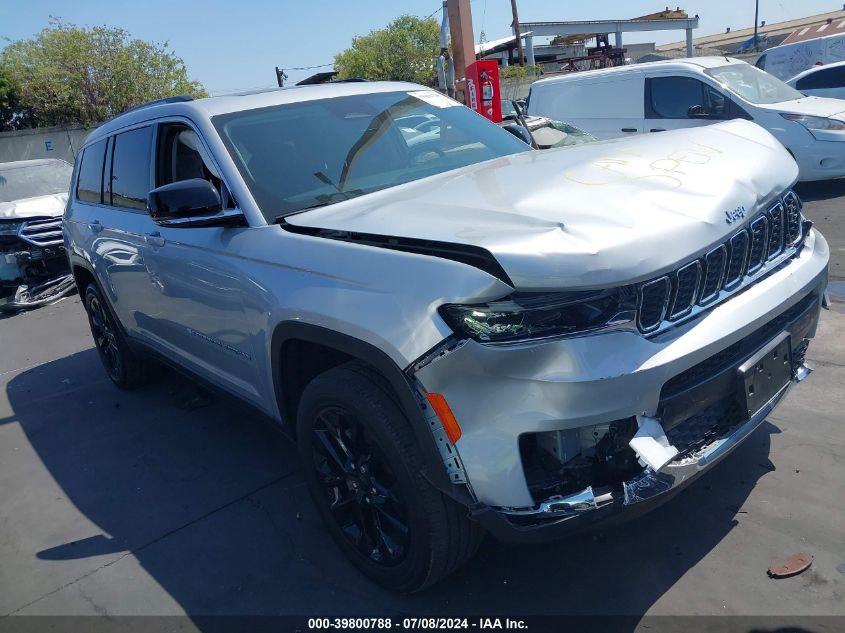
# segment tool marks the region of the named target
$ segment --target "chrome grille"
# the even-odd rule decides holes
[[[762,266],[764,259],[768,242],[768,219],[764,216],[760,216],[750,224],[750,236],[751,244],[748,268],[747,270],[748,274],[752,274],[759,270]]]
[[[784,197],[785,217],[785,223],[786,245],[794,245],[801,238],[801,226],[802,222],[801,211],[802,206],[799,198],[794,192],[790,192]]]
[[[646,333],[657,332],[699,310],[695,307],[710,307],[728,295],[754,282],[799,250],[805,236],[800,200],[792,191],[755,217],[744,227],[700,258],[687,263],[665,275],[640,284],[637,324],[640,330]]]
[[[680,268],[676,274],[674,288],[674,296],[672,302],[672,306],[669,315],[669,319],[676,319],[690,312],[696,300],[696,294],[701,274],[701,266],[700,261],[696,260]]]
[[[729,255],[724,287],[727,289],[731,289],[741,282],[745,268],[750,239],[748,231],[743,231],[733,236],[729,242]]]
[[[25,223],[20,230],[19,237],[25,241],[36,246],[44,247],[59,245],[63,243],[62,223],[62,218],[48,218],[50,219],[34,220]]]
[[[643,284],[640,288],[640,308],[638,312],[638,326],[643,331],[650,331],[658,328],[665,316],[671,286],[668,275]]]
[[[779,202],[768,210],[767,214],[769,222],[769,233],[767,255],[767,261],[777,256],[784,249],[784,208],[783,204]]]
[[[721,245],[707,253],[704,259],[704,279],[702,285],[698,303],[704,305],[716,299],[722,286],[726,264],[727,256],[727,249],[725,245]]]

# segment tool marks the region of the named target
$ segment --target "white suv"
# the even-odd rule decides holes
[[[801,215],[800,202],[790,188],[798,176],[795,163],[773,137],[754,124],[740,120],[700,129],[539,152],[470,110],[425,87],[403,83],[337,83],[194,101],[174,98],[125,113],[92,132],[78,158],[64,224],[67,252],[105,369],[117,385],[130,388],[143,380],[149,357],[163,359],[245,400],[296,434],[306,481],[329,532],[362,572],[386,586],[409,592],[434,583],[473,554],[485,529],[508,541],[551,539],[614,514],[632,514],[655,505],[715,463],[755,429],[794,383],[807,376],[803,352],[814,333],[827,279],[828,245]],[[413,115],[438,122],[425,136],[404,134],[400,123]]]

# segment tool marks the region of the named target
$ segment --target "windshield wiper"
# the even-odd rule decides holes
[[[304,207],[276,216],[274,223],[282,222],[285,218],[314,209],[324,207],[333,204],[338,201],[332,200],[326,200]]]
[[[282,221],[287,217],[315,209],[327,206],[363,195],[367,192],[359,188],[330,195],[318,196],[314,203],[277,216],[274,220],[274,224]],[[339,200],[336,196],[342,196]]]

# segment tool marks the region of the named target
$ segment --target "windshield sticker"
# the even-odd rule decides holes
[[[409,92],[408,94],[435,107],[442,108],[453,107],[461,105],[461,104],[440,93],[433,90],[426,90],[424,91],[417,91]]]

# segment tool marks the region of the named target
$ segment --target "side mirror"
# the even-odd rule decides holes
[[[687,113],[689,118],[710,118],[710,115],[707,113],[702,105],[694,105],[690,106]]]
[[[512,105],[514,109],[519,117],[525,117],[525,100],[512,100]]]
[[[220,195],[216,188],[207,180],[197,178],[174,182],[152,190],[148,195],[148,207],[150,215],[155,222],[161,226],[182,227],[212,226],[232,223],[233,219],[244,220],[240,211],[224,212]]]
[[[514,123],[508,123],[501,126],[506,130],[527,144],[533,147],[535,146],[533,137],[528,129],[521,125]]]

